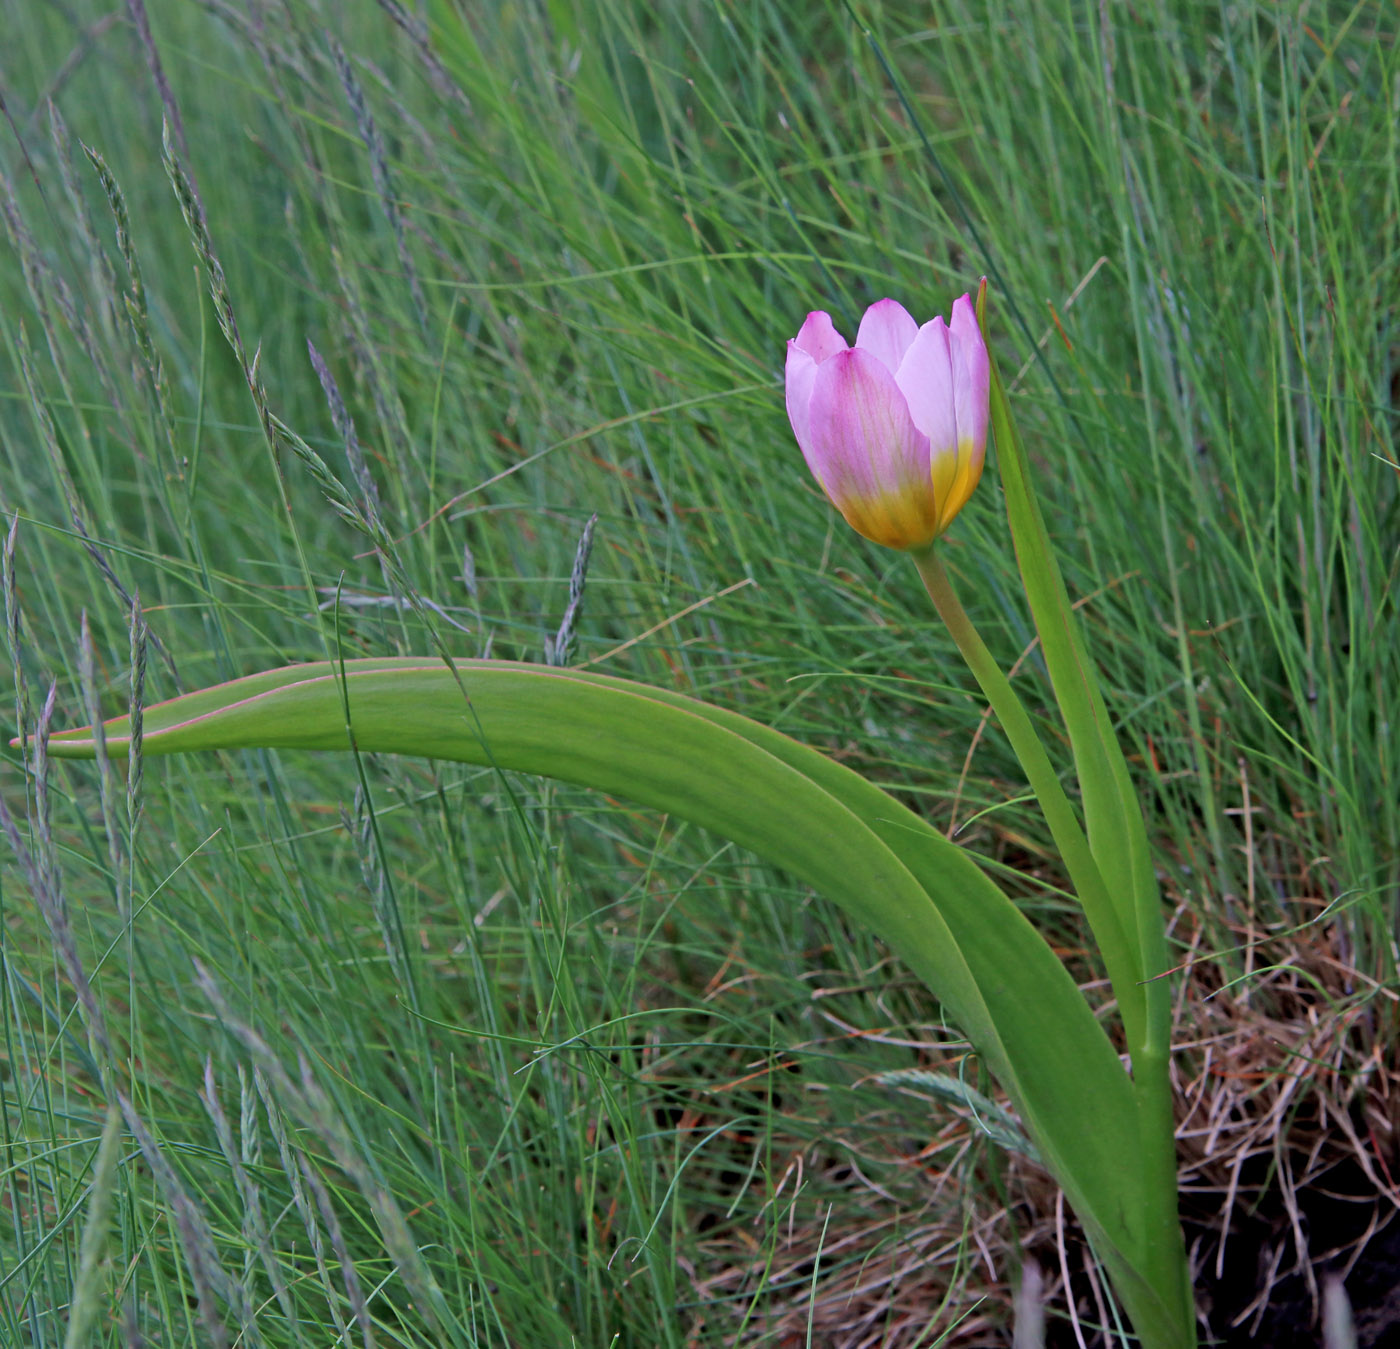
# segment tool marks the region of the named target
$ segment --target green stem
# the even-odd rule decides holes
[[[1120,1290],[1144,1345],[1175,1349],[1193,1343],[1194,1310],[1179,1224],[1173,1108],[1168,1068],[1170,1007],[1167,987],[1160,979],[1146,983],[1136,944],[1129,942],[1118,907],[1113,903],[1081,825],[1022,704],[961,605],[940,557],[932,549],[913,556],[927,591],[1007,735],[1038,800],[1097,941],[1118,1001],[1133,1065],[1134,1093],[1138,1103],[1139,1143],[1145,1206],[1141,1259],[1137,1269],[1150,1291],[1140,1298],[1135,1284],[1126,1281]]]
[[[1130,942],[1078,819],[1024,707],[962,607],[938,553],[933,549],[912,554],[927,592],[1001,724],[1041,806],[1054,841],[1067,868],[1103,958],[1116,997],[1134,1064],[1148,1040],[1147,1001],[1136,944]]]
[[[1164,1046],[1154,1039],[1134,1061],[1134,1089],[1137,1099],[1143,1163],[1142,1183],[1147,1197],[1146,1248],[1143,1263],[1145,1275],[1156,1289],[1169,1312],[1178,1307],[1185,1326],[1194,1333],[1195,1307],[1180,1220],[1173,1098],[1169,1070],[1169,1046]],[[1155,1020],[1155,1009],[1149,1004],[1149,1020]],[[1195,1337],[1191,1332],[1189,1342],[1194,1345]]]

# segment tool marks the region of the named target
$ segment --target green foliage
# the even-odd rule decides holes
[[[1014,906],[961,849],[852,771],[746,718],[626,680],[493,660],[437,664],[408,659],[292,665],[160,703],[136,724],[129,717],[55,736],[46,747],[55,756],[147,755],[245,748],[336,749],[418,755],[552,777],[616,794],[697,824],[784,867],[871,928],[929,985],[1011,1097],[1114,1274],[1125,1279],[1135,1324],[1144,1299],[1152,1306],[1139,1330],[1150,1345],[1182,1344],[1180,1325],[1171,1334],[1143,1260],[1162,1207],[1140,1185],[1147,1142],[1126,1075],[1112,1046],[1057,957]],[[1095,1129],[1083,1129],[1084,1102],[1093,1102]]]
[[[59,726],[84,722],[78,614],[91,622],[94,692],[108,712],[127,706],[130,596],[146,613],[149,699],[293,660],[434,650],[540,659],[565,610],[577,537],[599,513],[576,659],[728,706],[842,758],[971,846],[1068,950],[1083,940],[1011,753],[993,727],[974,741],[983,710],[905,566],[850,536],[805,479],[780,406],[781,346],[813,306],[845,324],[882,293],[938,307],[988,272],[993,335],[1057,549],[1148,810],[1154,863],[1168,900],[1231,974],[1240,937],[1324,918],[1368,978],[1391,983],[1400,843],[1391,693],[1399,681],[1394,292],[1400,196],[1394,17],[1384,6],[940,6],[855,6],[873,46],[842,5],[558,3],[432,6],[420,34],[408,6],[149,2],[151,33],[179,123],[163,108],[139,32],[98,3],[5,7],[6,253],[0,260],[0,505],[21,517],[7,559],[18,721],[31,725],[55,676]],[[908,1266],[913,1235],[897,1224],[860,1243],[859,1195],[838,1161],[919,1209],[933,1126],[868,1075],[948,1063],[939,1011],[879,946],[791,878],[666,817],[484,771],[366,756],[358,793],[343,759],[251,751],[149,764],[130,801],[118,775],[53,765],[43,805],[13,756],[0,792],[60,909],[38,907],[23,865],[3,872],[1,1340],[61,1345],[68,1306],[100,1298],[107,1343],[216,1344],[215,1323],[252,1344],[480,1344],[712,1344],[779,1333],[779,1308],[823,1331],[825,1280]],[[1004,666],[1032,641],[991,475],[946,542],[966,603]],[[148,1148],[128,1129],[111,1179],[96,1053],[50,919],[63,912]],[[162,119],[225,279],[216,297],[162,163]],[[1013,680],[1033,711],[1053,696],[1034,655]],[[977,1296],[954,1261],[940,1330]],[[107,1246],[85,1261],[87,1217],[111,1203]],[[325,360],[343,419],[307,359],[308,337]],[[988,1185],[975,1148],[963,1173],[977,1204]],[[784,1251],[805,1230],[818,1273]],[[219,330],[235,315],[242,358]]]

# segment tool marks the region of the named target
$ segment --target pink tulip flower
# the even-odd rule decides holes
[[[977,486],[983,467],[989,412],[989,359],[970,296],[964,295],[953,304],[950,323],[939,316],[920,327],[897,301],[883,298],[865,311],[854,347],[848,347],[825,312],[811,312],[787,350],[786,407],[798,443],[818,484],[855,530],[872,541],[894,549],[923,551],[947,528]]]

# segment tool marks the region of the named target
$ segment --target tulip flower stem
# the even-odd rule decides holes
[[[1135,1322],[1144,1346],[1179,1346],[1192,1343],[1192,1314],[1178,1218],[1171,1088],[1165,1056],[1160,983],[1146,984],[1137,945],[1129,940],[1118,909],[1113,904],[1082,827],[1024,707],[965,612],[939,555],[934,548],[913,555],[927,592],[1007,735],[1037,798],[1096,938],[1118,1002],[1133,1066],[1134,1092],[1138,1103],[1140,1162],[1152,1195],[1142,1270],[1160,1298],[1150,1306],[1166,1309],[1163,1324],[1155,1324],[1141,1307],[1135,1307]]]
[[[1136,944],[1130,941],[1089,846],[1088,839],[1024,707],[963,608],[936,548],[912,555],[929,596],[1010,741],[1043,812],[1099,946],[1118,1004],[1127,1040],[1135,1060],[1147,1037],[1147,1002]]]
[[[1134,1089],[1137,1097],[1141,1134],[1142,1161],[1147,1192],[1155,1198],[1146,1223],[1147,1258],[1144,1262],[1158,1288],[1165,1306],[1181,1308],[1186,1326],[1194,1324],[1194,1298],[1184,1252],[1180,1217],[1175,1135],[1175,1119],[1168,1053],[1154,1035],[1152,1044],[1134,1056]]]

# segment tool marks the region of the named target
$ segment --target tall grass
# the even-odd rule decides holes
[[[1393,717],[1400,662],[1396,385],[1400,87],[1394,12],[1382,4],[1233,6],[706,4],[322,5],[311,0],[44,6],[5,6],[0,504],[15,523],[5,565],[16,723],[32,734],[54,679],[58,724],[126,710],[135,651],[149,700],[299,657],[448,650],[542,660],[561,622],[581,531],[598,514],[574,659],[735,705],[897,787],[1010,880],[1072,961],[1079,920],[1013,761],[902,565],[835,523],[790,441],[779,386],[783,344],[813,307],[850,333],[865,303],[891,293],[925,318],[982,275],[1055,534],[1140,776],[1183,959],[1242,1016],[1345,1012],[1346,1064],[1329,1086],[1345,1104],[1356,1065],[1392,1035],[1400,834]],[[130,792],[113,772],[43,765],[13,749],[0,793],[17,831],[4,871],[0,1342],[57,1346],[86,1315],[100,1344],[461,1345],[928,1344],[1005,1323],[1019,1228],[1045,1261],[1049,1199],[989,1141],[953,1027],[880,949],[794,883],[684,826],[582,792],[431,763],[250,753],[149,765]],[[1034,702],[1049,703],[991,475],[948,541],[973,616]],[[1301,959],[1312,981],[1279,993],[1270,970]],[[943,1070],[939,1090],[882,1073]]]

